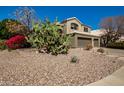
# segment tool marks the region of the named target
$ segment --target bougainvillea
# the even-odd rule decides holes
[[[7,47],[11,49],[15,49],[22,48],[26,41],[25,36],[19,35],[15,35],[17,36],[12,37],[8,40],[5,42]]]

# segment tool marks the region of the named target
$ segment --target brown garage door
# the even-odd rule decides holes
[[[90,44],[88,43],[92,44],[92,40],[90,38],[86,38],[78,37],[78,47],[84,47],[88,44]]]
[[[99,44],[98,39],[94,39],[94,47],[99,47]]]

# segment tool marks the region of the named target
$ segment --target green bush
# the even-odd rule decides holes
[[[124,49],[124,41],[122,41],[118,42],[110,43],[106,46],[109,48],[113,48],[120,49]]]
[[[105,52],[103,48],[99,48],[98,50],[97,48],[97,52],[104,53]]]
[[[0,50],[2,50],[6,49],[5,40],[1,40],[0,38]]]
[[[22,31],[23,33],[25,29],[26,31],[26,27],[16,20],[12,19],[5,19],[1,21],[0,24],[0,39],[8,39],[14,35],[17,34],[22,34]]]
[[[33,29],[35,30],[30,34],[28,35],[27,40],[32,46],[32,47],[36,47],[38,50],[39,51],[43,50],[47,53],[50,53],[54,55],[62,54],[66,54],[68,51],[70,44],[70,36],[64,35],[59,31],[61,27],[55,24],[57,23],[53,22],[55,23],[52,23],[48,20],[43,21],[45,22],[34,24]]]
[[[74,56],[72,57],[70,62],[72,63],[76,63],[80,60],[76,57],[78,56]]]
[[[0,39],[8,39],[11,35],[11,33],[7,31],[9,30],[6,28],[6,20],[4,20],[0,22]]]

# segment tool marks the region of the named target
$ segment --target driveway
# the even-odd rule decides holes
[[[120,57],[124,57],[124,49],[116,49],[108,48],[104,48],[106,51],[107,55],[112,55]]]

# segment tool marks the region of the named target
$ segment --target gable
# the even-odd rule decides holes
[[[83,26],[87,26],[85,27],[92,28],[90,26],[86,25],[79,20],[77,19],[79,18],[73,17],[69,18],[66,18],[68,19],[64,20],[61,22],[62,24],[65,23],[72,21],[76,20],[75,21],[75,22]]]
[[[82,23],[75,17],[73,18],[68,18],[67,21],[72,21],[82,25],[84,24]]]
[[[83,25],[77,20],[75,19],[71,19],[66,22],[71,23],[75,23],[79,25]]]

